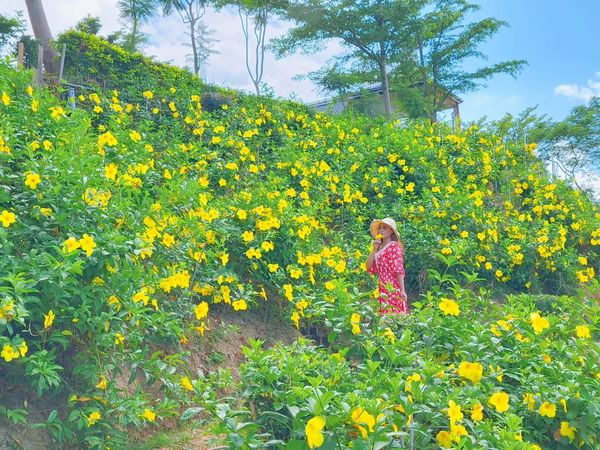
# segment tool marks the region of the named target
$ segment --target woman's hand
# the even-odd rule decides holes
[[[405,301],[408,301],[407,295],[405,291],[403,290],[402,289],[399,293],[400,298]]]
[[[380,249],[382,241],[378,239],[372,241],[373,247],[373,252],[377,252]]]

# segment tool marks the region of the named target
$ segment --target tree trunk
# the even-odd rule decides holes
[[[195,15],[193,10],[193,6],[190,1],[188,4],[188,11],[187,13],[189,18],[191,43],[193,56],[194,72],[196,76],[199,76],[199,69],[198,52],[196,38],[196,28],[195,30],[197,19]]]
[[[382,82],[382,88],[384,100],[386,114],[388,118],[392,118],[392,113],[391,98],[390,94],[388,76],[386,64],[386,58],[384,54],[379,61],[381,82]]]
[[[43,55],[45,71],[49,74],[53,74],[58,76],[59,66],[58,52],[51,45],[52,35],[47,21],[42,2],[42,0],[25,0],[34,36],[42,45],[44,49]]]
[[[430,96],[429,83],[427,75],[427,71],[425,65],[423,42],[419,35],[419,43],[418,41],[419,49],[419,53],[420,65],[422,77],[422,88],[423,96],[425,100],[425,105],[430,105],[431,100]],[[435,117],[432,121],[432,111],[428,106],[427,113],[430,121],[435,122]],[[434,101],[433,114],[435,115],[435,99]]]

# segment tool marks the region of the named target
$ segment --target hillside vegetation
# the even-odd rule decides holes
[[[13,423],[36,422],[64,447],[125,448],[127,427],[151,426],[168,417],[210,417],[232,448],[510,448],[595,448],[600,430],[600,358],[597,337],[599,313],[595,267],[599,266],[600,216],[597,204],[558,180],[551,180],[535,154],[535,144],[514,143],[472,127],[458,133],[441,124],[384,122],[358,117],[334,117],[312,113],[300,104],[221,91],[207,96],[204,87],[183,71],[171,86],[164,66],[146,80],[107,93],[81,92],[73,110],[49,91],[30,88],[31,75],[0,63],[0,383],[0,414]],[[240,313],[256,308],[301,327],[314,326],[327,335],[329,347],[316,349],[308,340],[264,350],[258,341],[248,347],[235,400],[218,397],[229,380],[223,373],[189,373],[185,358],[211,334],[211,319],[230,309]],[[373,218],[396,217],[405,246],[407,277],[413,315],[395,320],[379,321],[374,281],[364,272],[364,261],[370,249],[369,223]],[[105,50],[127,59],[131,56],[95,38],[78,35],[82,62],[87,48],[99,55],[82,66],[91,80],[107,63]],[[33,405],[46,401],[58,406],[41,419],[22,399]],[[130,80],[126,65],[119,66],[124,80]]]

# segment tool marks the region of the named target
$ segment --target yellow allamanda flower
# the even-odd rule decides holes
[[[469,379],[473,384],[477,383],[481,380],[483,373],[483,365],[477,362],[473,363],[463,361],[459,364],[458,373],[461,377]]]
[[[235,311],[243,311],[247,310],[248,307],[246,302],[244,299],[240,299],[233,302],[232,301],[232,306]]]
[[[510,399],[508,394],[502,391],[495,392],[489,399],[487,403],[495,408],[497,412],[506,412],[509,408],[509,403]]]
[[[585,339],[589,339],[591,338],[591,334],[589,328],[585,325],[580,325],[576,326],[576,334],[578,338]]]
[[[359,334],[361,331],[360,324],[361,316],[357,313],[353,313],[350,320],[351,322],[352,329],[352,333],[355,335]]]
[[[97,245],[95,242],[93,237],[87,234],[83,234],[82,238],[79,241],[79,245],[81,249],[85,251],[88,257],[92,255]]]
[[[16,222],[16,215],[13,213],[6,210],[3,210],[0,214],[0,221],[5,228],[9,228],[12,224]]]
[[[141,417],[148,421],[152,422],[153,421],[156,419],[156,413],[151,410],[152,409],[146,408],[145,408],[143,414],[142,412]]]
[[[51,327],[54,321],[55,317],[55,315],[53,311],[51,310],[49,310],[47,314],[44,315],[44,330],[46,330]]]
[[[481,405],[478,401],[472,408],[470,418],[475,422],[483,420],[483,405]]]
[[[376,422],[376,418],[361,407],[357,407],[352,411],[351,416],[354,423],[361,433],[362,437],[365,438],[367,437],[369,432],[373,432]]]
[[[446,315],[458,316],[460,313],[460,309],[458,304],[456,301],[446,298],[442,298],[440,304],[439,302],[439,307],[444,313]]]
[[[317,448],[323,444],[324,440],[324,436],[322,431],[325,426],[326,420],[321,416],[315,416],[308,421],[305,427],[305,433],[307,440],[308,445],[310,449]]]
[[[449,405],[447,410],[447,414],[449,418],[450,422],[451,425],[456,423],[461,422],[464,416],[461,410],[461,407],[452,400],[450,400]]]
[[[572,427],[568,421],[561,421],[561,425],[559,431],[561,436],[566,437],[571,441],[575,440],[575,434],[576,428]]]
[[[187,377],[182,377],[180,384],[183,388],[189,391],[194,391],[194,388],[189,378]]]
[[[442,430],[437,433],[436,438],[437,441],[439,446],[445,448],[449,448],[453,446],[453,438],[451,433],[447,431],[443,430]]]
[[[4,344],[1,352],[0,353],[0,357],[1,357],[7,362],[9,362],[13,360],[18,358],[20,354],[18,350],[13,347],[9,344]]]
[[[549,328],[550,324],[548,320],[548,319],[541,317],[539,313],[538,312],[534,312],[530,314],[531,323],[533,328],[534,328],[535,333],[538,334],[542,333],[546,328]]]
[[[87,426],[90,427],[94,425],[95,423],[101,419],[101,414],[99,411],[95,411],[90,414],[90,415],[86,417],[87,421]]]
[[[551,418],[555,417],[556,415],[556,405],[552,403],[545,401],[540,406],[538,410],[538,412],[541,416],[545,416]]]
[[[105,168],[105,177],[110,180],[115,180],[118,172],[118,165],[114,163],[109,163]]]
[[[4,106],[8,106],[10,105],[12,101],[9,95],[4,91],[2,93],[1,99]]]

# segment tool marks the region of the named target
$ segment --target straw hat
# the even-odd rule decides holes
[[[371,222],[370,227],[370,233],[374,238],[377,234],[379,225],[382,223],[389,226],[392,230],[398,241],[400,241],[400,239],[395,220],[391,218],[386,218],[382,219],[376,219]]]

